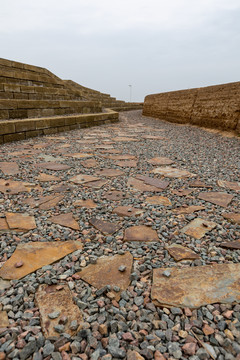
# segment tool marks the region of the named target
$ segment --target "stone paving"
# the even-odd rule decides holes
[[[239,168],[240,140],[236,137],[189,126],[182,126],[142,116],[140,110],[120,114],[120,123],[79,130],[2,145],[0,153],[0,359],[66,360],[123,359],[133,360],[150,359],[161,360],[172,359],[240,359],[240,224],[239,195],[240,189]]]

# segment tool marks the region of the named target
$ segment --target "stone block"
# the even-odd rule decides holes
[[[58,132],[58,128],[54,127],[56,128],[51,128],[43,129],[43,131],[44,135],[48,135],[57,133]]]
[[[28,117],[28,113],[26,109],[17,109],[15,110],[9,110],[9,119],[23,119]]]
[[[65,121],[64,117],[57,117],[55,118],[51,118],[50,121],[50,127],[58,127],[63,126],[65,125]]]
[[[39,136],[42,135],[43,135],[43,130],[35,130],[31,131],[27,131],[26,134],[26,139]]]
[[[23,140],[27,137],[26,136],[25,132],[20,132],[22,133],[16,133],[3,135],[4,139],[4,143],[9,142],[17,141],[22,140]]]
[[[1,99],[0,102],[0,110],[3,109],[9,110],[10,109],[17,109],[17,101],[15,100]]]
[[[0,135],[11,134],[11,133],[15,133],[15,122],[11,122],[13,121],[9,122],[0,122]]]
[[[16,121],[15,126],[16,132],[20,132],[34,130],[36,129],[36,122],[33,120],[19,120],[21,121]]]

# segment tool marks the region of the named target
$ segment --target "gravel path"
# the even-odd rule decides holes
[[[222,243],[240,240],[239,201],[240,139],[195,127],[178,125],[142,116],[140,111],[120,112],[120,123],[78,130],[1,145],[0,155],[0,264],[4,265],[20,244],[47,242],[53,243],[80,240],[83,247],[56,261],[44,266],[22,278],[9,281],[0,280],[0,359],[68,360],[153,359],[160,360],[173,359],[240,359],[240,304],[213,303],[196,309],[178,306],[169,307],[159,306],[151,299],[152,273],[157,268],[185,268],[216,264],[239,264],[240,250],[221,247]],[[71,322],[70,326],[75,335],[67,333],[65,325],[68,320],[49,310],[49,319],[59,318],[55,336],[46,337],[41,320],[41,310],[36,301],[36,294],[41,284],[49,287],[69,285],[74,303],[79,307],[83,319],[81,324]],[[128,254],[133,255],[133,264],[127,277],[129,261],[119,266],[117,272],[130,279],[126,289],[122,290],[120,283],[96,287],[81,279],[81,273],[90,264],[98,266],[98,258]],[[176,261],[166,248],[174,244],[182,245],[198,255],[192,260]],[[193,236],[182,229],[196,218],[204,219],[202,227],[207,229],[202,237]],[[225,206],[203,200],[199,194],[205,192],[224,193],[230,195]],[[127,241],[126,229],[139,225],[140,241]],[[25,221],[14,218],[15,224],[11,226],[9,213],[27,214],[30,218]],[[13,265],[16,271],[26,265],[22,257]],[[171,175],[162,176],[161,170],[171,166]],[[150,228],[159,239],[146,239]],[[197,211],[183,212],[190,206],[201,206]],[[102,285],[107,271],[104,267],[100,272]],[[230,220],[223,213],[238,215],[237,219]],[[39,177],[40,172],[57,178],[52,179]],[[173,169],[185,170],[181,177],[179,171],[173,178]],[[18,181],[22,188],[17,190],[12,181]],[[56,163],[67,166],[57,171]],[[213,229],[208,228],[208,221],[215,223]],[[195,180],[203,182],[201,186],[192,184]],[[95,223],[96,218],[108,223]],[[72,213],[72,220],[63,215]],[[60,214],[65,222],[64,227],[59,218]],[[160,181],[151,183],[149,177]],[[105,171],[106,167],[119,172]],[[96,177],[90,181],[85,175]],[[165,276],[171,276],[171,271],[167,270]],[[56,202],[45,205],[49,199]],[[221,194],[217,194],[217,201],[221,200]],[[119,215],[119,210],[124,211],[124,216]],[[126,208],[115,210],[119,205]],[[164,161],[169,165],[158,165]],[[94,201],[90,206],[86,200]],[[110,230],[111,224],[118,226]],[[77,181],[74,177],[81,174]],[[31,227],[32,219],[36,223]]]

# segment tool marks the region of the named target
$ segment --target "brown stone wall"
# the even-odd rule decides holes
[[[240,132],[240,82],[225,84],[194,89],[185,90],[149,95],[145,97],[143,111],[143,115],[154,117],[165,120],[178,123],[189,123],[195,125],[223,130]]]

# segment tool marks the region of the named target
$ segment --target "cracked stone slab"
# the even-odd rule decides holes
[[[39,197],[38,201],[33,198],[29,198],[24,200],[23,203],[25,203],[34,208],[35,207],[39,207],[39,209],[44,210],[48,210],[57,205],[64,197],[63,195],[49,195],[47,196]]]
[[[218,186],[229,189],[236,191],[240,191],[240,182],[231,182],[222,180],[218,180],[217,183]]]
[[[189,206],[185,205],[187,206],[183,206],[175,209],[172,211],[177,214],[191,214],[198,211],[205,210],[205,207],[201,206],[193,205]]]
[[[192,260],[199,259],[200,257],[199,255],[192,250],[186,247],[182,246],[178,244],[174,244],[170,246],[169,246],[166,248],[169,254],[173,257],[175,261],[188,260]]]
[[[156,205],[171,206],[172,204],[170,200],[166,197],[162,196],[151,196],[146,198],[146,202],[150,204]]]
[[[207,201],[216,205],[222,206],[223,207],[227,207],[232,200],[234,196],[227,193],[221,192],[201,192],[198,196],[198,198],[202,200]]]
[[[76,184],[80,184],[80,185],[101,180],[99,177],[97,177],[90,175],[81,174],[77,175],[69,179],[69,181],[74,183]]]
[[[107,177],[115,177],[124,175],[124,172],[120,170],[116,169],[106,168],[102,168],[96,171],[96,173],[97,175]]]
[[[51,264],[60,259],[73,252],[77,250],[82,249],[82,244],[78,241],[66,241],[62,242],[30,242],[18,245],[16,249],[12,255],[4,264],[0,270],[0,276],[4,279],[20,279],[42,267]],[[15,267],[15,264],[20,262],[21,260],[24,264],[20,267]]]
[[[146,191],[153,192],[160,192],[164,189],[155,186],[144,183],[143,181],[132,177],[129,177],[127,184],[127,186],[131,189],[135,191],[144,192],[148,192]]]
[[[173,164],[174,162],[174,161],[166,157],[154,157],[156,158],[152,158],[148,160],[147,161],[147,162],[153,165],[164,165],[164,166]]]
[[[74,230],[80,230],[79,224],[78,223],[74,218],[72,213],[65,213],[63,214],[62,214],[50,217],[48,220],[49,221],[62,226],[71,228]]]
[[[9,321],[7,313],[7,311],[0,311],[0,328],[4,328],[8,326],[9,326]]]
[[[128,195],[120,191],[116,190],[111,191],[111,190],[107,192],[103,195],[103,198],[111,201],[119,201],[123,199],[128,198]]]
[[[143,181],[145,184],[150,185],[151,185],[162,190],[166,189],[168,187],[169,183],[168,181],[159,179],[157,178],[153,178],[149,176],[145,175],[138,175],[137,174],[136,179]]]
[[[98,219],[94,217],[89,220],[89,223],[102,233],[105,235],[111,235],[120,230],[121,228],[122,227],[118,224],[116,224]]]
[[[139,216],[143,214],[144,212],[143,210],[129,206],[118,206],[120,207],[116,207],[113,211],[113,213],[115,213],[120,216],[125,217],[125,216],[129,217],[134,216]]]
[[[187,235],[192,236],[197,239],[201,239],[205,234],[215,228],[217,224],[214,222],[205,220],[200,218],[196,218],[188,224],[188,225],[181,229],[181,232]]]
[[[182,189],[174,190],[173,188],[172,192],[174,195],[181,196],[186,196],[190,194],[195,190],[193,189]]]
[[[67,318],[67,322],[64,326],[64,333],[74,336],[81,328],[83,319],[80,310],[77,305],[75,305],[72,298],[72,294],[67,284],[59,285],[44,285],[39,286],[35,296],[36,304],[39,309],[40,315],[41,325],[43,333],[46,338],[53,337],[60,337],[61,335],[55,331],[54,326],[59,325],[59,320],[63,317]],[[59,316],[54,319],[50,319],[48,315],[53,312],[59,312]],[[76,320],[77,324],[75,331],[70,328],[71,322]]]
[[[176,307],[185,308],[183,307],[196,308],[210,304],[219,303],[231,304],[235,302],[240,303],[240,290],[239,286],[240,278],[240,264],[215,264],[217,265],[205,266],[200,266],[181,268],[159,268],[153,270],[153,282],[151,294],[152,299],[155,305],[159,306]],[[171,276],[167,277],[163,274],[167,269],[171,274]]]
[[[132,241],[149,242],[153,242],[159,241],[159,238],[156,230],[154,230],[150,227],[143,225],[139,225],[137,226],[132,226],[128,228],[125,229],[124,236],[124,241]]]
[[[0,169],[4,174],[5,175],[15,175],[19,173],[20,172],[18,164],[15,162],[0,162]]]
[[[83,207],[87,208],[92,209],[97,207],[97,205],[93,200],[89,199],[85,200],[81,199],[77,200],[73,203],[73,206],[78,207]]]
[[[63,170],[67,170],[71,168],[71,166],[64,164],[53,162],[47,162],[43,163],[38,163],[34,165],[39,168],[43,168],[49,170],[59,171]]]
[[[166,166],[168,167],[164,167],[154,168],[156,169],[152,170],[152,173],[161,175],[166,177],[173,178],[182,178],[193,177],[197,175],[190,172],[186,170],[170,167]]]
[[[226,242],[220,244],[218,245],[225,248],[234,249],[240,249],[240,238],[239,240]]]
[[[236,223],[240,225],[240,213],[222,213],[222,216],[226,219],[230,220],[231,222]]]
[[[89,187],[95,189],[99,189],[101,188],[108,183],[108,180],[105,180],[101,179],[103,180],[92,181],[84,184],[84,186]]]
[[[41,182],[56,181],[61,181],[61,179],[60,178],[56,176],[43,173],[40,173],[36,179],[37,180]]]
[[[36,228],[36,225],[34,216],[29,215],[26,213],[14,213],[8,212],[4,215],[6,216],[6,221],[8,225],[11,230],[18,229],[16,230],[28,231]]]
[[[98,289],[100,289],[107,285],[116,286],[120,287],[120,291],[118,292],[111,290],[115,295],[115,300],[118,301],[120,297],[122,291],[126,290],[130,283],[130,275],[132,271],[133,257],[130,252],[126,252],[124,255],[106,256],[98,258],[97,263],[95,264],[91,264],[81,270],[78,274],[82,280],[93,286]],[[127,266],[126,267],[125,271],[122,272],[118,270],[121,265]]]

